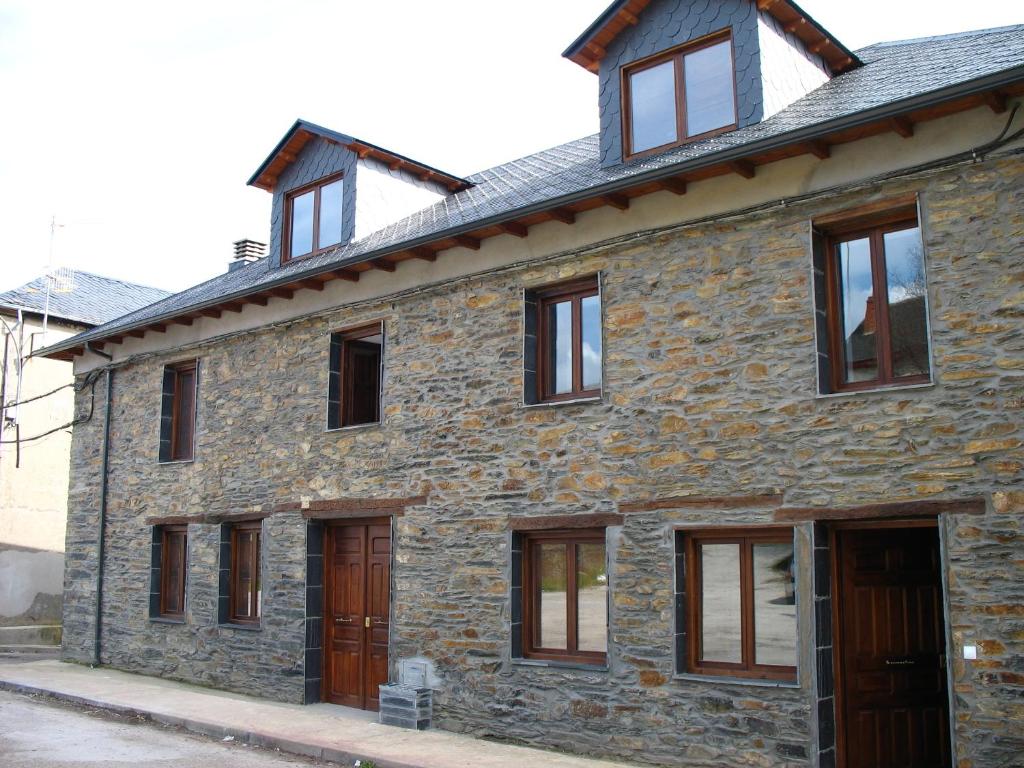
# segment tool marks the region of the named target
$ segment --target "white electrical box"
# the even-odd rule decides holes
[[[966,660],[977,660],[977,645],[963,645],[963,658]]]

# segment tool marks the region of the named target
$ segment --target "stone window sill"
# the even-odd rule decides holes
[[[152,623],[179,625],[183,625],[186,623],[184,619],[180,619],[157,616],[151,616],[148,620]]]
[[[512,658],[510,663],[514,666],[531,667],[551,668],[584,671],[587,672],[608,672],[607,665],[586,664],[577,662],[558,661],[526,658]]]
[[[194,463],[194,457],[193,459],[166,461],[158,461],[158,466],[166,466],[185,465]]]
[[[866,389],[828,393],[819,393],[815,395],[815,399],[825,400],[837,398],[846,398],[866,395],[934,388],[936,385],[934,381],[914,384],[909,384],[886,386],[882,386]]]
[[[383,426],[382,422],[373,422],[361,424],[351,425],[342,427],[330,428],[325,429],[325,433],[342,433],[380,428]]]
[[[519,407],[523,409],[554,408],[566,406],[592,404],[605,402],[603,396],[591,397],[563,400],[543,401],[536,403],[522,403]]]
[[[239,630],[246,632],[259,632],[263,630],[261,624],[247,624],[231,622],[222,622],[218,624],[218,628],[223,629]]]
[[[689,681],[748,686],[761,688],[801,689],[799,679],[792,681],[734,677],[725,675],[709,675],[689,673],[678,673],[673,676],[673,680],[679,682]]]

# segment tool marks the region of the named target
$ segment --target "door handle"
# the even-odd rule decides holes
[[[370,625],[370,618],[371,617],[368,616],[364,617],[364,627],[369,629]]]
[[[907,659],[900,660],[886,659],[885,664],[888,666],[911,666],[917,663],[913,660]]]
[[[335,618],[335,623],[352,623],[354,619],[348,618]]]

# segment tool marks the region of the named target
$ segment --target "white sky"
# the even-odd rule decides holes
[[[44,272],[49,260],[51,215],[62,225],[54,239],[55,263],[169,289],[180,289],[225,271],[236,238],[268,239],[270,194],[244,184],[297,116],[354,135],[461,176],[597,131],[596,77],[559,55],[611,0],[399,1],[362,3],[340,0],[178,0],[172,3],[63,0],[0,0],[0,230],[0,291],[19,285]],[[1024,3],[1008,0],[974,0],[970,3],[917,0],[800,0],[802,7],[852,49],[876,42],[1024,22]]]

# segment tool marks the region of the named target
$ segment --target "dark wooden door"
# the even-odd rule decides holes
[[[325,650],[323,684],[324,701],[373,711],[379,708],[378,685],[388,682],[388,656],[391,540],[389,523],[328,525],[325,538]]]
[[[380,420],[379,405],[381,345],[355,340],[345,342],[345,365],[348,370],[345,381],[343,413],[345,417],[346,425],[372,423]]]
[[[847,768],[943,768],[950,765],[942,596],[937,529],[931,527],[877,530],[838,531],[840,642],[842,701],[840,715],[844,729]]]

